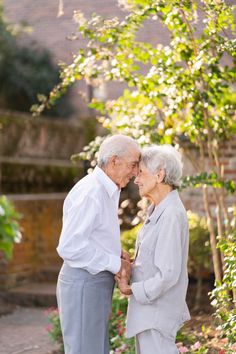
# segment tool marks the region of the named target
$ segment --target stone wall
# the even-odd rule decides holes
[[[70,160],[71,156],[81,151],[84,145],[94,137],[96,127],[96,123],[94,119],[90,119],[76,124],[59,120],[39,118],[34,118],[30,115],[24,114],[0,111],[0,154],[1,174],[0,189],[2,193],[29,193],[62,192],[67,191],[84,172],[82,162],[75,165]]]

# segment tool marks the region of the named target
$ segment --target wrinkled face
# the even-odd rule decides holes
[[[134,149],[130,149],[125,156],[120,157],[116,155],[113,167],[113,179],[116,184],[117,184],[119,188],[124,188],[132,178],[132,177],[137,176],[139,163],[140,153],[138,150]]]
[[[142,162],[139,165],[139,170],[136,178],[135,179],[134,183],[138,185],[139,189],[139,193],[141,197],[150,197],[156,189],[157,184],[157,180],[156,175],[153,175]]]

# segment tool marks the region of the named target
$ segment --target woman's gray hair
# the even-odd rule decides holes
[[[109,160],[110,157],[115,156],[120,156],[118,157],[126,156],[129,150],[133,148],[140,151],[141,152],[139,145],[134,139],[128,136],[120,134],[119,134],[108,137],[104,140],[99,149],[97,162],[99,167],[101,167],[107,164]]]
[[[175,188],[179,187],[181,183],[183,164],[181,160],[181,155],[173,146],[165,144],[167,145],[154,146],[148,147],[143,149],[140,162],[142,162],[152,174],[154,174],[163,168],[165,172],[164,183],[170,185]]]

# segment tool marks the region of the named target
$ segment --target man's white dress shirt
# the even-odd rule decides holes
[[[121,255],[120,232],[118,217],[118,207],[120,191],[115,183],[106,175],[102,169],[96,167],[93,172],[80,180],[71,190],[64,201],[63,210],[63,223],[62,230],[57,251],[60,256],[70,267],[81,268],[86,270],[92,274],[96,274],[102,271],[109,271],[115,274],[120,270],[121,264]]]

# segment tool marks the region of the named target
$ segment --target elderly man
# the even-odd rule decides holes
[[[148,198],[151,202],[147,219],[139,232],[136,245],[136,257],[133,265],[131,285],[128,284],[127,276],[117,277],[120,289],[123,293],[130,296],[127,319],[127,337],[136,337],[136,354],[178,354],[175,339],[177,331],[184,322],[189,319],[189,312],[185,300],[188,283],[187,264],[189,236],[187,214],[177,192],[182,174],[182,164],[179,153],[170,145],[147,147],[142,154],[139,166],[139,173],[134,182],[139,186],[140,196]]]
[[[133,176],[137,175],[140,152],[139,146],[132,138],[122,135],[115,135],[105,139],[100,148],[98,158],[98,164],[92,173],[84,177],[74,186],[65,199],[63,209],[63,225],[57,252],[63,258],[64,262],[58,278],[57,297],[62,331],[64,344],[65,354],[109,354],[108,319],[111,309],[111,303],[114,284],[114,275],[129,274],[130,270],[130,264],[124,252],[121,251],[120,238],[120,231],[118,217],[118,208],[120,189],[126,186]]]

